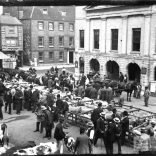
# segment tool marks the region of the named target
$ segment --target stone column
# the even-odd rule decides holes
[[[151,33],[150,35],[151,30],[150,32],[151,22],[151,14],[143,14],[145,15],[144,22],[145,23],[144,28],[144,43],[143,41],[144,47],[144,55],[147,55],[147,57],[150,53],[150,37]]]
[[[101,29],[100,34],[100,51],[106,53],[106,22],[107,22],[106,18],[102,18],[101,21],[101,27],[100,31]]]
[[[128,25],[128,21],[127,17],[129,16],[122,16],[122,49],[121,53],[123,54],[127,54],[127,40],[128,36],[127,38]]]

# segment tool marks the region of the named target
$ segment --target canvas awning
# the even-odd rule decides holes
[[[0,59],[8,59],[11,58],[2,52],[0,52]]]

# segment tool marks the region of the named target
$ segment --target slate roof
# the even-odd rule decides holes
[[[22,25],[22,23],[15,17],[13,17],[9,15],[0,15],[0,22],[1,24],[12,25]]]
[[[44,20],[61,21],[75,21],[75,7],[73,6],[36,6],[32,7],[33,6],[29,7],[23,7],[23,11],[24,11],[23,15],[24,15],[22,19],[26,19],[39,20]],[[47,14],[43,14],[43,9],[47,9],[48,13]]]

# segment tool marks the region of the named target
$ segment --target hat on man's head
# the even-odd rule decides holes
[[[46,110],[47,108],[45,106],[41,106],[41,110]]]
[[[141,136],[141,132],[137,130],[133,130],[133,133],[136,135]]]
[[[124,111],[123,114],[124,116],[128,116],[128,112],[126,111]]]
[[[88,122],[87,125],[89,127],[93,127],[94,126],[92,122]]]
[[[100,116],[105,117],[106,112],[105,114],[105,112],[101,112],[100,115]]]
[[[98,107],[102,107],[102,103],[100,101],[98,104]]]
[[[114,122],[116,123],[120,123],[120,119],[116,117],[115,119],[114,117]]]

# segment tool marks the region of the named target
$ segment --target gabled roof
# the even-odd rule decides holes
[[[9,15],[0,15],[0,22],[1,24],[14,25],[22,25],[22,23],[15,17],[13,17]]]
[[[31,7],[23,7],[23,18],[21,19],[25,19],[40,20],[44,20],[65,21],[75,21],[75,7],[73,6],[33,6]],[[43,14],[43,9],[47,9],[48,13],[47,14]]]

